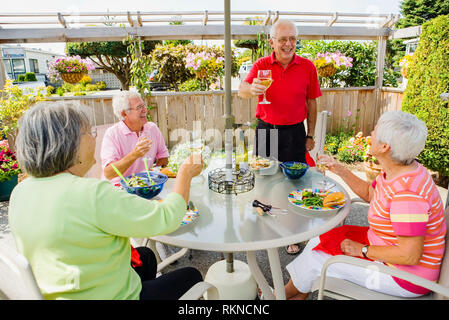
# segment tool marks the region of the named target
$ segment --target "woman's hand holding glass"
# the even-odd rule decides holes
[[[199,153],[194,153],[184,160],[178,172],[179,177],[180,173],[185,174],[190,178],[192,178],[198,175],[202,172],[203,168],[203,162],[202,155]]]
[[[326,189],[330,189],[332,187],[336,185],[326,179],[326,170],[334,167],[336,163],[335,159],[328,154],[323,154],[318,156],[317,161],[317,169],[321,172],[323,176],[323,180],[318,183],[318,184],[322,186]]]

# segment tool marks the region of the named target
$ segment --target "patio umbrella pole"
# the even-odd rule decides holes
[[[226,177],[225,176],[226,186],[232,188],[233,181],[232,166],[233,136],[233,127],[234,119],[232,115],[232,109],[231,104],[232,100],[231,93],[231,72],[232,64],[231,47],[230,4],[230,0],[224,0],[224,14],[225,36],[225,137]],[[229,274],[234,272],[233,253],[226,253],[226,270]]]
[[[234,264],[233,253],[226,253],[226,271],[229,273],[233,273],[234,271]]]
[[[233,181],[232,166],[233,137],[233,128],[234,118],[232,114],[231,101],[232,101],[231,92],[231,77],[232,67],[231,44],[231,36],[230,13],[230,0],[224,0],[225,36],[225,107],[225,156],[226,160],[225,173],[226,188],[232,188]]]

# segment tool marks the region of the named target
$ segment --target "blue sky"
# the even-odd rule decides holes
[[[130,0],[126,1],[120,0],[97,1],[87,0],[77,0],[76,3],[72,0],[41,0],[37,1],[33,0],[23,0],[19,2],[11,1],[2,1],[1,12],[7,13],[32,12],[94,12],[119,11],[123,12],[130,11],[201,11],[205,10],[214,11],[224,11],[224,1],[220,0]],[[303,12],[335,12],[376,14],[380,13],[395,14],[400,14],[400,0],[320,0],[316,1],[292,0],[231,0],[231,11],[266,11],[271,10]],[[26,46],[30,47],[41,48],[46,50],[50,49],[55,52],[63,53],[64,44],[27,44]]]

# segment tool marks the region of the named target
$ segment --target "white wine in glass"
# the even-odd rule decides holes
[[[328,170],[328,169],[326,161],[328,159],[322,158],[317,161],[317,166],[318,170],[322,173],[323,177],[323,180],[317,183],[323,186],[325,190],[327,190],[336,185],[326,179],[326,170]],[[330,155],[325,154],[328,156]]]
[[[271,104],[271,102],[267,101],[266,98],[266,91],[270,86],[273,81],[272,76],[271,70],[258,70],[258,79],[261,81],[261,85],[265,86],[266,88],[264,92],[264,96],[262,101],[258,103],[263,104]]]

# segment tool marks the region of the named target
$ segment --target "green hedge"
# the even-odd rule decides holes
[[[25,75],[25,81],[37,81],[37,79],[35,73],[31,72],[27,73]]]
[[[420,154],[419,159],[427,168],[440,173],[445,176],[449,176],[449,127],[448,102],[441,101],[440,94],[444,92],[449,92],[449,15],[444,16],[440,16],[426,23],[422,27],[422,31],[416,52],[409,68],[409,77],[402,104],[402,110],[414,114],[426,123],[428,130],[428,137],[424,151]]]

